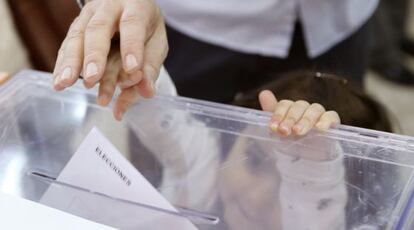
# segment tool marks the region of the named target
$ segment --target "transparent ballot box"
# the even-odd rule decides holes
[[[51,74],[24,70],[0,88],[0,191],[34,201],[103,224],[122,229],[163,229],[169,225],[173,230],[177,221],[190,221],[195,229],[414,229],[413,207],[414,138],[345,126],[322,133],[316,131],[302,137],[279,137],[270,133],[267,127],[271,114],[253,110],[178,97],[157,95],[154,99],[140,99],[126,114],[122,122],[115,121],[112,114],[112,104],[107,107],[100,107],[96,102],[97,89],[86,90],[80,82],[62,92],[55,92],[52,88]],[[100,191],[61,182],[56,179],[84,139],[93,127],[97,128],[177,210],[173,211],[148,204],[134,202],[123,197],[113,197]],[[68,206],[58,206],[42,201],[45,192],[52,188],[60,193],[59,199],[77,199],[78,210]]]

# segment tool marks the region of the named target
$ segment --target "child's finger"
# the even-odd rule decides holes
[[[278,132],[278,129],[281,122],[282,122],[290,107],[293,103],[293,101],[287,100],[282,100],[276,104],[273,114],[270,124],[270,129],[274,132]]]
[[[259,100],[261,107],[263,111],[271,112],[275,111],[277,100],[274,94],[269,90],[264,90],[259,93]]]
[[[321,116],[319,120],[316,124],[315,126],[318,130],[322,131],[325,131],[332,127],[334,127],[339,124],[340,124],[340,118],[337,112],[333,111],[330,111],[326,112]]]
[[[285,135],[289,135],[291,134],[293,125],[298,122],[303,115],[306,110],[309,106],[309,103],[305,101],[301,100],[294,102],[290,107],[285,117],[281,123],[280,124],[278,130],[280,134]]]
[[[137,101],[139,96],[138,91],[135,86],[130,88],[129,88],[122,91],[117,100],[114,107],[114,114],[115,118],[119,121],[122,120],[124,114],[129,107]]]
[[[309,132],[325,111],[325,108],[321,105],[317,103],[314,103],[308,107],[305,112],[301,119],[294,125],[292,129],[295,134],[298,135],[304,135]]]

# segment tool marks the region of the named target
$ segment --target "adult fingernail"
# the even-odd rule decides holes
[[[87,65],[85,76],[84,76],[86,80],[87,80],[93,77],[98,74],[98,68],[96,64],[92,62]]]
[[[62,81],[66,81],[70,79],[72,75],[72,69],[70,67],[66,67],[63,71],[61,75],[59,80]]]
[[[127,71],[130,71],[137,67],[138,65],[137,61],[134,55],[130,54],[126,56],[126,65]]]

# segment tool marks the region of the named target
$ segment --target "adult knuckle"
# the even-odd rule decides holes
[[[122,45],[123,49],[127,50],[131,50],[134,49],[139,46],[142,46],[144,42],[139,39],[140,38],[135,38],[132,36],[125,36],[122,40]]]
[[[121,24],[132,25],[133,25],[141,21],[142,21],[146,20],[144,14],[140,14],[135,12],[128,12],[123,14],[120,20]]]
[[[102,29],[109,25],[107,20],[105,19],[97,18],[93,18],[95,19],[90,20],[87,26],[86,31],[89,32],[94,32],[94,31]]]
[[[78,39],[81,39],[84,35],[84,31],[78,26],[73,26],[69,31],[68,36],[67,34],[67,38],[70,42],[71,41]]]
[[[92,48],[88,50],[87,51],[85,56],[85,60],[97,60],[103,58],[101,57],[106,57],[105,53],[102,49],[98,48],[94,47],[96,48]]]
[[[72,52],[67,52],[64,57],[64,59],[65,63],[69,63],[73,65],[77,65],[80,61],[81,59],[78,57]]]

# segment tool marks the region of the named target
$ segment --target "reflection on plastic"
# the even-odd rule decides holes
[[[81,84],[57,94],[50,88],[49,75],[36,72],[23,72],[0,88],[0,183],[2,192],[6,188],[2,182],[14,180],[11,191],[22,197],[38,202],[49,186],[63,188],[53,183],[42,183],[27,176],[27,169],[34,168],[59,173],[92,127],[97,126],[105,135],[132,163],[158,191],[174,205],[217,217],[221,220],[213,225],[194,222],[199,229],[281,229],[288,230],[300,228],[319,229],[414,229],[413,189],[414,185],[414,138],[342,126],[326,133],[312,133],[303,138],[279,138],[268,133],[267,124],[270,114],[256,111],[177,97],[158,96],[151,100],[142,100],[127,113],[123,122],[114,122],[110,108],[103,108],[95,104],[96,92],[84,90]],[[123,216],[118,216],[110,210],[122,210],[126,203],[85,192],[85,197],[105,204],[106,208],[97,211],[92,207],[84,207],[86,217],[95,212],[113,214],[111,221],[122,224]],[[158,215],[178,218],[182,217],[134,205],[128,207]],[[79,108],[87,108],[81,120],[74,117]],[[81,205],[82,201],[76,200],[73,205]],[[130,214],[129,219],[137,219],[136,215]],[[333,220],[340,220],[330,226]],[[157,224],[149,220],[148,224]],[[75,95],[83,95],[81,99]]]

